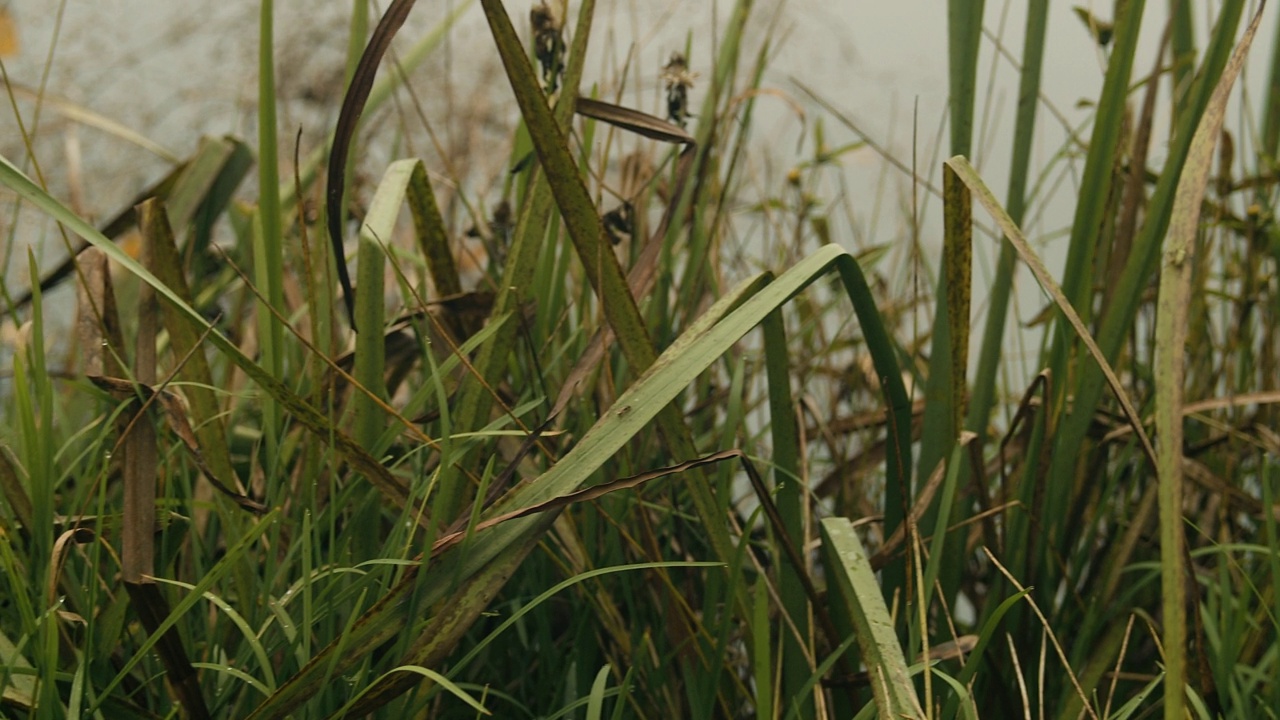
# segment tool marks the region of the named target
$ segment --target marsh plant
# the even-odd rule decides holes
[[[841,161],[871,147],[823,88],[791,89],[813,106],[804,158],[786,176],[747,175],[771,42],[745,42],[762,9],[749,0],[727,3],[718,38],[690,37],[663,68],[624,63],[606,79],[586,66],[588,44],[600,41],[595,2],[476,1],[445,18],[438,4],[393,0],[377,15],[355,0],[344,98],[330,137],[308,153],[277,126],[272,2],[261,2],[257,144],[212,137],[116,218],[95,227],[47,191],[38,156],[0,162],[10,215],[46,214],[73,255],[63,268],[29,266],[32,288],[3,287],[6,314],[17,322],[0,402],[0,715],[17,718],[554,717],[592,718],[1271,717],[1280,705],[1277,501],[1280,473],[1276,187],[1280,113],[1280,47],[1263,97],[1232,92],[1263,10],[1241,0],[1169,3],[1168,25],[1144,28],[1142,0],[1115,2],[1113,18],[1082,13],[1106,70],[1090,116],[1038,170],[1030,161],[1053,89],[1040,87],[1048,1],[1029,1],[1023,48],[997,57],[1020,74],[1008,187],[1000,200],[971,165],[983,2],[950,0],[948,159],[909,183],[919,205],[941,209],[941,257],[925,252],[937,239],[843,238]],[[461,12],[482,10],[503,68],[502,141],[420,159],[405,151],[433,91],[411,72],[434,54]],[[1064,265],[1046,269],[1033,227],[1050,175],[1068,170],[1076,177]],[[62,281],[78,288],[73,338],[50,338],[45,292]],[[1029,326],[1008,318],[1015,277],[1046,310]],[[420,38],[395,37],[411,11],[443,18]],[[999,247],[997,266],[975,281],[974,244]],[[497,156],[503,169],[482,186],[458,173]],[[1009,368],[1009,337],[1035,357],[1030,374]],[[1162,35],[1156,57],[1137,52],[1139,31]]]

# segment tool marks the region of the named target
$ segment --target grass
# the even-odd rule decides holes
[[[1007,200],[999,201],[969,158],[980,105],[981,2],[950,1],[951,128],[940,193],[944,254],[917,291],[898,296],[887,253],[843,239],[828,210],[850,201],[832,180],[846,152],[874,146],[820,93],[828,117],[814,124],[812,155],[778,183],[750,176],[754,111],[774,37],[751,48],[748,29],[767,19],[750,0],[736,0],[715,43],[692,37],[684,51],[715,58],[686,98],[677,81],[657,115],[612,101],[657,73],[624,63],[615,87],[597,86],[585,58],[604,29],[590,0],[522,38],[507,2],[479,0],[519,116],[499,153],[509,168],[484,191],[415,156],[356,171],[362,148],[389,131],[411,147],[427,89],[403,85],[462,15],[394,0],[380,23],[354,2],[345,99],[332,138],[288,167],[283,135],[210,140],[115,220],[95,228],[8,158],[0,171],[17,212],[44,214],[88,247],[63,268],[30,268],[45,287],[0,288],[9,314],[23,321],[0,407],[0,714],[6,717],[759,717],[1261,717],[1279,707],[1276,493],[1280,477],[1276,191],[1280,50],[1265,98],[1251,97],[1235,83],[1263,10],[1228,0],[1201,14],[1176,6],[1159,59],[1138,54],[1143,1],[1117,2],[1109,34],[1093,29],[1108,70],[1090,125],[1059,148],[1049,169],[1033,169],[1048,3],[1029,2]],[[1033,222],[1055,164],[1079,170],[1064,267],[1045,267]],[[65,277],[78,287],[77,330],[65,343],[49,342],[45,290]],[[272,3],[261,3],[259,122],[276,128]],[[1022,266],[1050,300],[1040,328],[1012,327],[1009,293]],[[1027,388],[1009,385],[1008,336],[1039,345],[1038,374]],[[407,52],[386,53],[408,13],[437,13],[440,24]],[[1000,244],[990,294],[974,278],[975,243]],[[848,125],[854,141],[828,147],[823,125]],[[1243,133],[1222,130],[1235,97]],[[393,100],[402,105],[398,123],[374,122]]]

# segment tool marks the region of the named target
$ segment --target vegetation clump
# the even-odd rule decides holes
[[[770,48],[746,46],[758,8],[737,0],[715,43],[691,40],[660,69],[626,65],[610,87],[586,69],[589,43],[599,35],[594,0],[535,4],[521,33],[501,0],[479,0],[512,94],[504,171],[480,192],[460,180],[458,158],[397,158],[376,169],[358,161],[387,127],[367,122],[394,99],[413,106],[425,90],[404,84],[460,15],[454,13],[412,47],[388,53],[415,3],[393,0],[370,32],[367,2],[356,0],[347,86],[331,138],[307,157],[277,138],[272,2],[262,2],[258,144],[211,138],[115,218],[95,228],[11,160],[0,158],[0,182],[19,209],[56,219],[71,256],[62,268],[30,267],[31,289],[0,287],[7,315],[21,322],[0,394],[0,717],[552,717],[829,718],[872,717],[1258,717],[1280,706],[1277,579],[1280,574],[1280,366],[1276,160],[1280,139],[1280,58],[1262,100],[1240,103],[1241,134],[1224,130],[1224,116],[1263,12],[1226,0],[1198,37],[1192,3],[1175,3],[1150,75],[1135,71],[1143,2],[1120,2],[1108,21],[1081,10],[1107,68],[1091,120],[1032,178],[1048,4],[1029,4],[1021,77],[1007,201],[997,200],[971,162],[983,3],[951,2],[949,150],[940,187],[912,178],[925,203],[941,205],[941,261],[929,264],[916,220],[907,252],[841,238],[838,168],[846,154],[875,146],[819,92],[800,89],[856,139],[833,148],[815,120],[811,155],[778,181],[745,176]],[[1046,268],[1032,222],[1052,172],[1078,176],[1063,268]],[[65,279],[76,286],[76,333],[64,343],[47,337],[46,291]],[[1007,328],[1015,276],[1041,288],[1047,307],[1033,326]],[[974,243],[1000,246],[990,279],[974,281]],[[661,90],[649,112],[618,100],[629,83]],[[1007,345],[1011,337],[1036,360],[1024,388]]]

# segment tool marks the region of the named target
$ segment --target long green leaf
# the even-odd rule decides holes
[[[937,278],[935,317],[928,374],[924,384],[926,408],[922,429],[919,464],[919,473],[932,473],[937,464],[947,457],[961,426],[955,419],[963,416],[963,404],[956,405],[957,394],[966,392],[965,378],[967,366],[955,367],[955,350],[960,342],[964,343],[967,355],[968,322],[967,301],[963,319],[965,334],[963,338],[952,338],[952,332],[961,316],[949,306],[955,296],[951,287],[953,274],[959,274],[958,268],[950,268]],[[972,142],[974,109],[976,102],[976,75],[985,0],[948,0],[948,43],[950,142],[952,155],[969,155]],[[952,229],[962,224],[955,214],[963,203],[958,198],[944,197],[947,218],[948,238],[958,237]],[[950,258],[955,258],[956,241],[948,240],[943,249],[951,248]],[[936,509],[932,509],[922,518],[925,523],[932,523]],[[968,293],[967,282],[960,292]]]
[[[850,522],[844,518],[824,518],[820,524],[823,542],[823,550],[828,576],[840,593],[846,613],[856,632],[865,664],[871,677],[871,684],[881,718],[923,718],[924,714],[909,676],[904,655],[893,628],[893,622],[869,563],[867,555]]]
[[[1048,0],[1030,0],[1028,4],[1012,151],[1011,165],[1006,207],[1015,224],[1022,225],[1026,206],[1028,177],[1040,89],[1044,50],[1048,24]],[[998,369],[1003,355],[1009,300],[1014,281],[1015,252],[1011,243],[1002,241],[995,274],[991,282],[987,313],[969,408],[967,429],[979,435],[981,441],[985,440],[989,418],[994,401]]]
[[[773,457],[774,498],[783,521],[786,538],[780,540],[798,548],[807,545],[804,530],[805,509],[809,501],[808,488],[804,487],[799,464],[799,432],[796,420],[796,408],[792,395],[786,331],[781,313],[775,311],[766,317],[763,324]],[[797,631],[784,633],[781,663],[784,672],[782,696],[798,704],[805,717],[814,713],[812,693],[800,696],[813,670],[803,659],[814,654],[810,648],[803,647],[804,639],[809,637],[809,602],[799,577],[809,571],[804,567],[794,567],[789,557],[780,569],[779,582],[783,609],[794,624]]]

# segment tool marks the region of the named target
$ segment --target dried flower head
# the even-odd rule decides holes
[[[692,86],[698,74],[689,72],[687,60],[684,55],[678,51],[672,53],[668,63],[664,68],[661,77],[666,82],[668,113],[668,119],[684,128],[688,118],[693,116],[688,110],[688,91]]]
[[[565,48],[562,22],[544,0],[533,7],[529,13],[533,32],[534,54],[541,68],[544,88],[549,94],[558,90],[560,76],[564,69]]]

